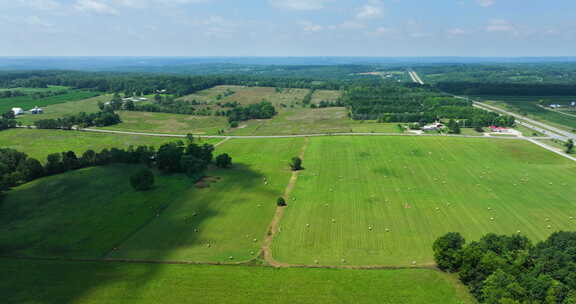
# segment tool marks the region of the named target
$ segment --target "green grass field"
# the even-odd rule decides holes
[[[122,244],[111,257],[120,258],[163,260],[179,260],[201,262],[235,262],[251,260],[257,256],[269,224],[276,208],[276,199],[282,195],[291,175],[287,165],[291,157],[298,154],[303,144],[304,138],[278,139],[271,142],[250,139],[242,140],[232,140],[217,148],[217,154],[225,152],[231,155],[235,164],[233,169],[215,170],[208,172],[209,176],[222,178],[217,182],[212,184],[209,188],[197,189],[181,194],[175,202],[168,207],[160,217]]]
[[[576,100],[576,98],[571,96],[551,96],[529,97],[503,96],[480,96],[488,104],[501,107],[508,110],[521,114],[536,120],[551,124],[554,126],[569,130],[576,129],[576,117],[567,115],[543,108],[538,105],[538,101],[542,99],[548,100],[564,104],[565,103]]]
[[[77,114],[81,112],[92,113],[99,111],[98,104],[99,101],[104,102],[110,101],[112,95],[102,95],[94,97],[79,100],[50,105],[43,107],[44,113],[40,115],[35,115],[27,114],[18,117],[18,121],[22,122],[25,125],[32,125],[34,121],[41,119],[53,119],[60,118],[66,115],[70,115]]]
[[[126,148],[131,145],[136,146],[140,145],[159,146],[165,143],[177,140],[179,138],[169,138],[131,135],[109,134],[72,131],[54,130],[18,129],[8,129],[0,132],[0,146],[19,150],[26,153],[30,156],[43,161],[48,154],[61,152],[71,150],[77,153],[82,153],[89,149],[97,151],[110,147]],[[215,139],[202,139],[202,142],[211,143],[216,143],[221,140]]]
[[[0,206],[0,246],[2,254],[12,256],[101,258],[119,243],[138,230],[141,226],[154,219],[159,210],[169,205],[178,198],[177,194],[194,187],[189,179],[182,175],[162,176],[156,173],[156,182],[153,190],[145,192],[134,191],[129,183],[129,176],[142,166],[115,165],[111,166],[87,168],[37,180],[10,190]]]
[[[315,269],[278,269],[257,267],[141,264],[39,261],[0,259],[0,266],[5,277],[10,279],[0,280],[0,288],[3,298],[2,302],[7,304],[34,303],[73,303],[78,304],[101,303],[258,303],[312,303],[316,304],[353,303],[385,303],[396,304],[425,303],[474,303],[463,287],[455,283],[455,279],[437,271],[413,269],[403,270],[372,270],[368,271]]]
[[[218,130],[224,130],[228,128],[227,118],[219,116],[197,116],[177,114],[142,112],[134,112],[122,111],[118,113],[123,121],[119,124],[103,128],[101,129],[128,131],[141,132],[148,132],[174,134],[185,134],[189,133],[198,134],[217,134]]]
[[[419,265],[433,264],[431,245],[435,239],[446,232],[460,231],[469,241],[489,232],[512,234],[520,231],[535,241],[543,239],[553,231],[576,229],[576,220],[571,220],[568,216],[576,216],[574,199],[576,188],[569,186],[576,176],[576,163],[554,154],[528,142],[517,140],[432,137],[325,137],[311,139],[304,160],[304,169],[299,178],[280,226],[281,230],[273,242],[273,253],[276,260],[287,263],[314,265],[383,265],[409,266],[414,261]]]
[[[325,101],[332,102],[336,101],[340,98],[342,94],[340,91],[332,90],[316,90],[312,96],[312,98],[311,103],[315,104],[319,104],[321,101]]]
[[[96,96],[99,93],[88,91],[74,90],[70,90],[67,94],[52,96],[44,98],[38,99],[34,99],[33,96],[22,96],[7,98],[0,99],[0,112],[4,113],[10,110],[14,107],[19,107],[28,110],[36,106],[42,107],[46,107],[46,106],[76,101]],[[46,90],[52,90],[50,89],[43,89]]]
[[[249,104],[258,103],[264,100],[271,102],[274,105],[278,107],[282,104],[289,105],[301,102],[305,96],[310,91],[307,89],[281,89],[278,91],[273,87],[252,87],[228,85],[224,85],[222,86],[218,86],[190,95],[180,98],[183,100],[193,100],[209,102],[210,104],[214,104],[218,102],[226,103],[227,102],[237,102],[244,105]],[[227,92],[234,92],[230,95],[225,94]]]

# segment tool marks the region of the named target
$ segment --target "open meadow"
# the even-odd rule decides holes
[[[370,271],[323,269],[276,269],[269,267],[140,264],[17,260],[0,259],[0,267],[8,280],[0,280],[0,288],[3,292],[3,304],[30,303],[151,303],[266,303],[290,304],[295,303],[325,304],[344,303],[433,303],[452,304],[475,303],[464,287],[448,275],[435,270],[417,269]]]
[[[101,129],[139,132],[167,133],[168,134],[186,134],[190,133],[197,134],[216,134],[220,130],[224,130],[228,128],[228,124],[226,118],[221,116],[204,116],[177,114],[148,112],[141,112],[121,111],[119,112],[122,122],[118,124],[102,128]]]
[[[179,198],[179,194],[194,186],[184,175],[161,176],[156,172],[156,186],[149,192],[136,192],[130,186],[128,177],[142,167],[134,165],[112,165],[108,166],[87,168],[40,179],[15,188],[8,193],[0,206],[0,242],[1,254],[11,256],[95,258],[102,258],[118,244],[147,223],[155,218],[158,213]]]
[[[575,195],[576,188],[569,186],[576,176],[576,162],[560,157],[526,141],[510,139],[501,139],[429,137],[334,137],[311,138],[304,160],[305,170],[300,173],[272,246],[274,259],[282,263],[313,265],[385,265],[392,266],[433,265],[432,242],[446,232],[458,231],[471,241],[488,232],[511,234],[520,232],[535,241],[545,239],[552,231],[576,229]]]
[[[218,103],[237,102],[243,105],[258,103],[264,100],[271,102],[274,106],[279,107],[283,104],[288,105],[299,103],[301,102],[309,91],[308,89],[279,88],[269,87],[252,87],[244,86],[224,85],[222,86],[218,86],[189,95],[182,97],[181,100],[207,102],[212,105]]]
[[[276,139],[270,142],[250,139],[234,139],[218,147],[217,154],[226,152],[233,157],[234,167],[230,169],[211,170],[206,173],[210,177],[205,181],[209,187],[191,190],[182,194],[156,219],[123,243],[108,257],[121,258],[155,260],[171,260],[201,262],[243,262],[256,258],[259,252],[269,224],[276,208],[276,199],[282,195],[290,177],[291,173],[287,165],[291,157],[298,154],[304,142],[302,138]]]
[[[11,148],[27,153],[31,157],[44,161],[47,155],[53,153],[58,153],[70,150],[80,154],[89,149],[99,151],[105,148],[126,148],[131,145],[135,146],[142,145],[153,146],[157,147],[165,143],[180,140],[177,138],[171,138],[131,135],[97,133],[74,131],[27,129],[23,128],[6,130],[0,132],[0,147]],[[220,139],[202,139],[201,143],[217,143]]]

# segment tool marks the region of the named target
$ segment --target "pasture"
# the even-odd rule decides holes
[[[131,145],[136,146],[140,145],[155,146],[157,147],[165,143],[177,140],[180,138],[171,138],[129,135],[97,133],[73,131],[53,130],[23,129],[14,129],[4,130],[0,132],[0,147],[11,148],[27,153],[31,157],[44,161],[47,155],[53,153],[58,153],[70,150],[80,154],[89,149],[99,151],[105,148],[110,148],[115,147],[122,148],[126,148]],[[202,142],[211,143],[215,143],[221,140],[216,139],[202,139]]]
[[[31,261],[0,259],[0,267],[8,280],[0,280],[0,288],[3,292],[3,303],[9,304],[16,303],[166,303],[310,303],[318,304],[327,303],[441,303],[445,304],[474,303],[463,287],[448,275],[437,271],[416,269],[402,270],[367,271],[322,269],[275,269],[267,267],[139,264],[49,261]]]
[[[293,105],[301,102],[309,91],[308,89],[296,89],[265,87],[254,87],[227,85],[223,85],[201,91],[197,93],[183,97],[180,99],[190,101],[194,100],[207,102],[212,105],[219,102],[223,103],[235,101],[243,105],[258,103],[264,100],[271,102],[274,106],[279,107],[283,104],[286,105]]]
[[[98,102],[107,102],[111,100],[111,95],[107,94],[94,97],[54,104],[43,107],[44,113],[39,115],[35,115],[27,114],[18,116],[18,121],[22,122],[25,125],[32,125],[34,121],[42,119],[55,119],[60,118],[66,115],[75,114],[82,112],[91,113],[99,111]]]
[[[122,122],[119,124],[102,128],[102,129],[126,131],[141,132],[145,132],[181,134],[193,133],[194,134],[217,134],[217,130],[224,130],[228,128],[228,124],[226,118],[221,116],[200,116],[177,114],[162,113],[119,111]]]
[[[179,198],[178,194],[192,187],[189,179],[182,175],[161,176],[157,172],[155,188],[146,192],[135,192],[129,184],[129,176],[142,167],[134,165],[111,165],[111,166],[87,168],[40,179],[15,188],[8,192],[0,207],[0,246],[3,255],[16,256],[94,258],[103,257],[118,244],[156,216],[163,209]]]
[[[433,264],[431,245],[438,236],[451,231],[461,232],[469,241],[489,232],[511,234],[520,232],[535,241],[545,239],[552,231],[576,229],[576,204],[573,199],[576,191],[570,184],[576,177],[576,163],[554,154],[526,141],[507,139],[428,137],[335,137],[311,138],[303,163],[305,170],[301,172],[272,245],[274,259],[284,263],[311,265],[378,265],[401,266]]]
[[[19,107],[28,110],[36,106],[43,107],[51,105],[60,104],[84,99],[96,96],[99,94],[91,91],[73,90],[69,90],[66,94],[51,96],[43,98],[35,98],[33,95],[21,96],[0,99],[0,112],[3,113],[8,111],[15,107]],[[42,89],[45,91],[60,91],[61,89]],[[43,92],[39,89],[36,89],[37,92]],[[28,92],[28,89],[23,91]]]
[[[339,91],[333,90],[316,90],[312,96],[312,98],[311,103],[315,104],[319,104],[321,101],[334,102],[338,100],[341,96],[343,94]]]
[[[487,104],[498,106],[511,111],[545,123],[549,123],[553,126],[569,130],[576,129],[576,116],[567,115],[548,109],[543,108],[538,105],[538,101],[543,99],[565,104],[576,99],[575,97],[568,96],[552,96],[530,97],[504,96],[482,96],[481,98],[486,101]]]
[[[234,168],[228,169],[216,169],[206,172],[211,177],[207,182],[208,188],[194,189],[178,195],[176,200],[155,220],[120,245],[110,257],[117,258],[156,260],[170,260],[204,262],[243,262],[256,258],[262,245],[266,232],[276,208],[276,199],[282,195],[291,175],[288,164],[291,157],[298,154],[304,142],[303,138],[266,140],[234,139],[217,148],[216,154],[227,152],[233,157]]]

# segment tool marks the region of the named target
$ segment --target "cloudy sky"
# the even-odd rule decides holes
[[[576,56],[576,1],[571,0],[277,0],[0,0],[0,56],[131,56],[428,56]]]

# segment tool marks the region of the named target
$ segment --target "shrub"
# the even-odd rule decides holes
[[[298,171],[303,169],[302,165],[302,161],[300,157],[293,157],[291,161],[290,166],[293,171]]]
[[[287,206],[285,199],[283,197],[279,197],[277,201],[277,205],[281,207]]]
[[[226,153],[224,153],[217,156],[215,162],[216,160],[216,166],[220,168],[226,168],[230,167],[232,163],[232,158]]]
[[[154,176],[151,170],[147,169],[142,169],[137,172],[130,177],[130,182],[133,188],[137,191],[145,191],[151,189],[154,184]]]

